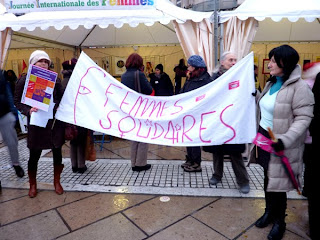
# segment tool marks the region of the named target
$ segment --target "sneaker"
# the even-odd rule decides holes
[[[202,172],[202,169],[200,164],[194,163],[193,164],[193,165],[188,166],[184,167],[184,171],[189,172]]]
[[[217,179],[215,176],[211,176],[213,177],[209,180],[209,183],[212,185],[216,185],[221,182],[221,179]]]
[[[241,188],[239,189],[241,193],[246,194],[250,192],[250,188],[249,184],[245,184],[239,187]]]
[[[15,170],[17,176],[21,178],[25,175],[24,171],[18,164],[17,166],[13,166]]]
[[[137,172],[142,171],[143,171],[147,170],[151,168],[151,164],[147,164],[144,166],[138,166],[132,167],[132,171],[139,171]]]
[[[188,167],[192,165],[193,165],[192,159],[190,159],[190,157],[186,155],[186,162],[181,165],[182,168]]]
[[[77,173],[78,172],[78,168],[76,167],[72,167],[72,171],[73,173]]]
[[[194,163],[190,161],[187,161],[181,165],[182,168],[189,167],[193,165]]]

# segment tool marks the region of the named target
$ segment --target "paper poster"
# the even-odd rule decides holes
[[[125,65],[126,59],[122,57],[114,57],[115,65],[115,75],[122,75],[126,70]]]
[[[27,76],[24,88],[23,96],[22,97],[21,102],[25,104],[33,107],[37,107],[39,109],[44,111],[48,111],[50,103],[53,93],[56,80],[58,74],[52,71],[41,68],[34,65],[30,65],[29,67]]]

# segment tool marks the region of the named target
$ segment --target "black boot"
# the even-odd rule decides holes
[[[286,223],[282,220],[276,220],[271,230],[268,235],[268,239],[271,240],[281,240],[283,236],[286,229]]]
[[[270,197],[270,193],[266,192],[265,193],[265,200],[266,204],[265,213],[256,221],[255,226],[259,228],[263,228],[268,226],[269,224],[273,222],[274,218],[272,211],[272,199]]]
[[[25,174],[23,168],[21,166],[17,165],[18,166],[13,165],[14,168],[17,176],[21,178],[24,177]]]
[[[272,194],[272,198],[274,201],[274,224],[270,232],[269,231],[268,239],[271,240],[281,240],[285,232],[286,228],[285,218],[285,214],[287,206],[287,197],[285,192],[273,192]]]

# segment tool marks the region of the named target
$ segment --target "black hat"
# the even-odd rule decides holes
[[[162,64],[158,64],[155,68],[155,69],[159,69],[162,74],[163,71],[163,65]]]
[[[73,58],[70,60],[68,60],[62,63],[63,70],[73,70],[77,62],[77,59]]]

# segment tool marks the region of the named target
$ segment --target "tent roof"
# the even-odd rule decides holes
[[[241,20],[245,20],[252,16],[259,21],[259,26],[253,42],[290,42],[313,41],[320,41],[320,21],[313,21],[317,18],[320,18],[320,0],[245,0],[239,7],[232,11],[223,11],[219,13],[220,17],[220,23],[226,22],[232,17],[237,17]]]
[[[175,20],[180,23],[190,20],[195,22],[199,22],[206,18],[210,18],[213,12],[198,12],[181,8],[176,6],[167,0],[157,0],[156,7],[152,9],[134,10],[101,10],[67,11],[57,11],[35,12],[27,13],[21,16],[16,16],[11,13],[6,13],[0,16],[0,30],[4,30],[6,27],[10,27],[15,31],[17,31],[24,27],[29,31],[33,31],[36,27],[40,27],[42,30],[46,30],[51,26],[58,30],[60,30],[67,26],[72,29],[77,29],[80,25],[87,29],[90,29],[96,25],[102,28],[106,28],[111,24],[120,29],[124,24],[128,23],[131,27],[135,27],[142,23],[148,26],[152,26],[155,22],[159,22],[163,24],[168,24],[171,20]]]
[[[296,22],[300,18],[304,18],[307,22],[311,22],[320,17],[320,0],[245,0],[239,7],[233,11],[224,11],[220,13],[220,22],[222,23],[228,21],[231,17],[236,16],[241,20],[245,20],[250,17],[254,17],[257,21],[262,21],[266,18],[270,18],[274,21],[278,22],[283,18],[288,18],[292,22]]]
[[[67,48],[76,46],[89,47],[117,46],[130,45],[150,45],[179,44],[172,22],[172,20],[182,23],[191,20],[195,22],[199,22],[212,16],[213,12],[200,12],[184,9],[176,6],[167,0],[157,0],[155,9],[133,10],[102,10],[68,11],[31,12],[20,16],[9,13],[0,14],[0,31],[10,26],[14,30],[14,34],[11,43],[11,48],[31,48],[59,46],[63,45]],[[0,11],[3,6],[0,3]]]
[[[75,46],[88,47],[104,47],[113,46],[136,45],[156,45],[179,44],[179,42],[172,24],[164,25],[158,22],[157,22],[151,27],[141,24],[134,28],[130,27],[128,24],[124,24],[122,28],[117,28],[110,24],[107,28],[101,28],[97,26],[91,29],[87,29],[83,26],[79,26],[76,30],[71,30],[68,26],[60,30],[56,30],[54,27],[50,27],[46,32],[38,28],[31,32],[25,29],[21,29],[20,31],[14,33],[12,37],[10,48],[14,49],[17,48],[31,48],[52,47],[56,47],[58,43],[60,48],[74,48]]]

